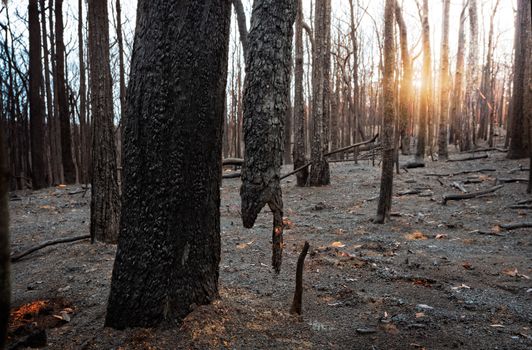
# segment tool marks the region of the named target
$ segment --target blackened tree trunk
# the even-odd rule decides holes
[[[105,325],[116,328],[154,326],[162,322],[180,321],[190,312],[193,305],[207,304],[218,296],[218,284],[220,253],[220,198],[222,141],[230,18],[230,2],[224,1],[188,0],[177,2],[162,0],[141,0],[138,4],[136,33],[128,88],[125,131],[123,203],[118,247],[114,267]]]
[[[282,261],[283,231],[282,217],[283,213],[282,194],[280,184],[280,170],[283,154],[283,131],[285,114],[289,107],[290,71],[292,43],[292,28],[296,11],[295,1],[291,0],[255,0],[251,20],[251,29],[249,35],[249,49],[247,58],[243,105],[244,113],[244,164],[242,169],[241,210],[244,227],[251,228],[254,224],[258,214],[267,203],[273,215],[272,250],[272,265],[275,271],[279,273]]]
[[[28,10],[29,34],[29,89],[30,123],[31,157],[32,165],[31,172],[33,189],[37,190],[47,186],[48,183],[46,174],[47,174],[45,161],[44,132],[44,105],[41,93],[42,79],[41,50],[41,34],[40,29],[38,4],[37,0],[30,0]]]
[[[60,126],[61,142],[61,157],[63,165],[63,170],[65,183],[71,184],[76,182],[76,170],[73,160],[71,142],[71,138],[70,119],[68,107],[68,98],[65,77],[65,49],[63,37],[63,25],[62,8],[63,0],[55,0],[55,42],[56,48],[55,52],[56,58],[56,92],[57,94],[56,101],[58,105],[58,110]]]
[[[422,31],[423,57],[422,82],[420,97],[419,118],[419,123],[416,153],[415,157],[417,162],[424,162],[426,143],[427,143],[428,121],[431,111],[431,81],[432,77],[431,58],[430,37],[430,33],[428,9],[428,0],[423,0],[422,11],[421,9]]]
[[[463,0],[463,8],[461,12],[458,34],[458,43],[456,61],[456,68],[455,72],[450,115],[451,113],[450,142],[456,144],[461,142],[461,126],[464,119],[462,104],[462,95],[463,77],[465,58],[465,31],[466,9],[465,0]]]
[[[402,76],[400,90],[399,115],[399,128],[401,147],[401,152],[404,156],[410,154],[410,136],[408,128],[410,119],[413,113],[412,93],[413,73],[412,63],[409,51],[407,30],[400,6],[396,0],[395,9],[395,19],[398,24],[399,29],[402,67]]]
[[[448,127],[449,105],[449,94],[450,90],[449,83],[449,24],[450,4],[450,0],[443,0],[443,6],[442,41],[440,55],[440,115],[439,124],[438,147],[438,155],[439,159],[444,160],[448,159],[448,150],[447,146],[448,142]]]
[[[107,0],[94,0],[89,3],[88,14],[89,36],[90,85],[91,91],[92,129],[92,142],[91,213],[90,233],[92,241],[96,240],[111,243],[116,243],[118,236],[120,211],[115,144],[114,138],[112,82],[110,68],[109,45],[109,34]]]
[[[86,89],[86,74],[84,52],[84,45],[85,45],[83,33],[83,9],[84,5],[83,0],[78,0],[78,27],[79,71],[79,107],[80,151],[81,160],[80,183],[87,183],[89,178],[89,168],[90,160],[89,162],[88,132],[86,96],[87,98]]]
[[[324,141],[324,133],[328,130],[325,126],[325,109],[329,107],[326,103],[325,92],[325,87],[329,82],[325,81],[326,75],[325,63],[328,61],[326,56],[331,53],[327,51],[328,45],[326,40],[331,38],[328,36],[326,27],[330,20],[330,6],[327,6],[328,0],[317,0],[315,10],[314,43],[312,53],[313,58],[312,67],[312,112],[313,128],[311,150],[311,159],[312,163],[310,171],[308,184],[311,186],[317,186],[328,185],[330,182],[330,175],[329,164],[323,155],[326,148]]]
[[[293,159],[293,168],[297,169],[307,163],[305,155],[306,148],[305,108],[303,85],[303,75],[304,71],[303,64],[304,55],[303,46],[303,21],[302,0],[297,0],[297,11],[295,29],[295,57],[294,80],[294,136]],[[296,174],[297,180],[297,186],[305,186],[308,178],[308,168],[305,168]]]
[[[510,135],[511,139],[507,156],[510,159],[518,159],[528,157],[528,122],[528,117],[532,112],[529,110],[525,110],[525,91],[528,80],[526,79],[527,55],[528,36],[530,35],[531,27],[531,6],[530,1],[524,0],[519,0],[518,3],[515,38],[514,71],[511,124]]]
[[[375,223],[383,223],[388,219],[390,214],[393,185],[393,172],[395,147],[394,138],[395,110],[394,112],[395,98],[395,83],[394,79],[395,71],[395,59],[394,30],[394,14],[395,0],[386,0],[384,16],[384,61],[383,84],[383,110],[384,114],[383,118],[382,139],[383,153],[382,170],[379,201]]]
[[[7,154],[5,150],[4,137],[4,129],[0,129],[0,134],[0,349],[4,348],[6,338],[8,321],[10,306],[10,266],[9,233],[8,191],[10,174],[9,173],[7,159]]]

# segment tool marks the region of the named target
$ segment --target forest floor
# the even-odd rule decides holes
[[[380,180],[380,168],[369,161],[331,163],[331,185],[320,188],[297,188],[294,176],[283,181],[285,214],[292,226],[286,230],[282,272],[277,276],[270,268],[271,213],[264,209],[253,229],[243,229],[239,216],[239,179],[223,180],[221,218],[222,260],[220,266],[220,298],[211,305],[196,308],[179,327],[153,330],[139,329],[117,331],[103,327],[115,251],[115,246],[97,243],[92,246],[87,240],[44,248],[12,265],[14,319],[11,326],[10,344],[22,348],[28,328],[46,328],[48,349],[375,349],[532,349],[532,229],[503,230],[499,224],[532,221],[531,209],[511,209],[518,201],[532,199],[526,192],[526,182],[507,183],[496,192],[478,198],[442,203],[442,194],[462,192],[451,185],[459,181],[469,191],[491,188],[498,178],[528,178],[528,171],[509,171],[528,161],[506,161],[504,152],[488,152],[490,158],[460,162],[427,162],[427,168],[402,170],[395,178],[391,221],[383,225],[374,224]],[[83,196],[79,186],[18,193],[11,201],[12,251],[18,252],[47,240],[89,233],[89,193]],[[299,318],[289,314],[295,283],[296,261],[305,240],[311,245],[304,267],[303,315]],[[430,173],[444,174],[480,168],[492,168],[496,171],[447,176],[426,176]],[[27,310],[40,309],[46,302],[49,306],[37,317]],[[450,157],[457,158],[471,155],[452,153]],[[419,194],[405,194],[409,189]],[[402,164],[410,157],[401,157]]]

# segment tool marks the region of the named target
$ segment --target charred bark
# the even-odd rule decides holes
[[[32,165],[31,172],[33,189],[37,190],[47,186],[47,174],[45,161],[44,130],[44,102],[41,94],[42,78],[41,51],[41,39],[38,4],[37,0],[30,0],[28,10],[29,34],[29,89],[31,148],[31,157]]]
[[[120,209],[117,173],[116,152],[114,137],[112,81],[110,68],[109,45],[109,36],[107,0],[94,0],[89,3],[88,13],[89,33],[89,46],[90,77],[92,121],[92,142],[91,211],[91,218],[90,229],[92,243],[96,240],[109,243],[116,243],[118,239]]]
[[[197,305],[207,304],[218,296],[218,284],[220,253],[220,197],[222,142],[230,19],[230,3],[226,1],[187,0],[178,2],[159,0],[140,0],[138,6],[138,15],[126,110],[123,203],[118,247],[114,267],[105,325],[117,328],[140,326],[149,327],[165,322],[179,322]]]
[[[254,224],[258,214],[267,203],[273,215],[272,250],[272,265],[276,273],[280,271],[282,255],[282,241],[283,227],[282,220],[283,206],[280,182],[280,172],[283,154],[283,126],[289,100],[291,51],[292,47],[292,27],[296,12],[294,0],[254,0],[249,39],[249,49],[244,86],[244,135],[245,147],[244,164],[242,169],[241,210],[244,227],[251,228]]]

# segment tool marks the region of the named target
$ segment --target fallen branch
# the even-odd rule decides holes
[[[520,205],[522,204],[525,204],[532,203],[532,199],[524,199],[526,200],[522,200],[518,202],[516,203]]]
[[[511,209],[532,209],[532,205],[529,205],[523,204],[521,205],[512,205],[508,207]]]
[[[291,314],[296,314],[301,315],[302,309],[302,301],[303,285],[302,287],[303,279],[303,275],[304,261],[308,252],[309,244],[306,240],[304,246],[300,254],[297,262],[296,277],[296,284],[293,301],[290,311]]]
[[[511,174],[521,171],[530,171],[530,168],[526,168],[521,165],[520,165],[516,168],[514,168],[508,171],[509,174]]]
[[[528,179],[526,178],[498,178],[496,179],[497,183],[507,183],[524,182],[528,183]]]
[[[371,138],[373,139],[368,140],[358,143],[348,146],[335,150],[329,152],[324,154],[325,157],[328,157],[332,155],[350,150],[354,148],[360,147],[360,146],[375,142],[375,141],[379,135],[378,133]]]
[[[503,187],[503,185],[499,185],[488,189],[480,191],[467,193],[465,194],[448,194],[443,196],[443,205],[447,205],[447,201],[454,200],[459,200],[475,198],[476,197],[487,194],[492,193],[498,190]]]
[[[477,156],[473,156],[464,158],[456,159],[449,159],[445,162],[453,162],[466,161],[482,159],[488,158],[488,154],[484,154],[484,155]]]
[[[412,190],[407,190],[398,192],[396,195],[399,196],[411,195],[420,194],[421,192],[421,190],[415,189],[410,189]]]
[[[350,150],[357,147],[371,143],[373,143],[377,138],[379,134],[376,134],[372,139],[368,140],[348,146],[335,150],[329,152],[324,154],[323,157],[328,157],[332,155]],[[295,174],[300,171],[306,168],[312,164],[312,162],[309,162],[299,167],[291,172],[280,177],[280,181],[290,176]]]
[[[467,189],[465,188],[464,184],[463,184],[460,182],[455,181],[453,182],[452,183],[452,187],[454,187],[458,189],[464,193],[468,193]]]
[[[474,173],[481,172],[495,172],[496,170],[497,169],[489,168],[479,168],[481,169],[476,169],[468,170],[452,173],[442,173],[444,174],[430,173],[424,175],[426,176],[447,177],[451,177],[459,175]]]
[[[503,229],[507,230],[511,230],[523,228],[532,228],[532,222],[520,222],[522,223],[503,224],[498,225]]]
[[[16,262],[20,260],[22,258],[36,251],[44,248],[49,246],[56,245],[62,243],[66,243],[73,242],[90,238],[90,235],[82,235],[84,236],[79,236],[64,238],[59,239],[55,240],[46,241],[39,245],[33,247],[27,250],[20,253],[15,254],[11,256],[11,262]]]

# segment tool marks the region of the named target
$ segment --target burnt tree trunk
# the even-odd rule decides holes
[[[420,96],[419,113],[419,124],[416,153],[415,157],[417,163],[424,163],[425,151],[427,141],[428,127],[431,110],[431,83],[432,75],[431,60],[430,31],[428,13],[428,0],[423,0],[421,15],[422,25],[423,62],[422,75],[422,83]]]
[[[222,141],[230,18],[230,3],[226,1],[187,0],[176,2],[161,0],[141,0],[138,5],[136,34],[127,95],[127,111],[125,128],[123,205],[119,240],[107,310],[106,325],[116,328],[154,326],[163,322],[180,322],[197,305],[207,304],[218,296],[218,284],[220,253],[220,198]]]
[[[86,110],[87,112],[86,99],[86,73],[85,68],[84,47],[83,24],[83,6],[84,8],[83,0],[78,0],[78,27],[79,71],[80,78],[79,85],[79,100],[80,98],[79,106],[80,150],[81,162],[80,181],[82,183],[87,183],[89,178],[89,162],[88,134],[87,131],[88,127]]]
[[[530,1],[524,0],[519,0],[518,5],[516,23],[515,42],[513,91],[512,100],[512,108],[509,151],[507,157],[510,159],[518,159],[528,157],[528,122],[528,117],[532,112],[529,110],[525,110],[525,92],[527,81],[525,76],[526,72],[527,56],[527,45],[529,44],[527,38],[530,34],[531,20]]]
[[[249,37],[249,50],[246,65],[243,106],[244,112],[244,164],[242,169],[241,210],[244,227],[251,228],[254,224],[258,214],[267,203],[273,214],[272,250],[272,265],[275,271],[279,273],[282,261],[283,231],[283,204],[280,183],[280,170],[282,163],[284,118],[289,107],[290,71],[292,43],[292,27],[296,13],[295,2],[291,0],[254,0]]]
[[[68,185],[76,182],[76,169],[73,161],[71,141],[71,136],[70,119],[68,107],[68,97],[66,88],[65,73],[65,48],[63,38],[63,25],[62,8],[63,0],[55,0],[55,36],[56,74],[55,78],[56,82],[56,92],[57,94],[56,101],[58,105],[58,111],[60,127],[61,143],[61,157],[63,166],[64,180]]]
[[[450,90],[449,83],[449,77],[450,73],[449,68],[449,24],[450,4],[450,0],[443,0],[443,6],[442,41],[441,45],[440,58],[440,116],[439,123],[438,146],[438,158],[445,161],[448,157],[448,149],[447,145],[448,141],[448,127],[449,105],[449,94]]]
[[[304,71],[303,64],[304,57],[303,44],[303,21],[302,0],[297,0],[297,11],[295,29],[295,57],[294,80],[295,91],[294,96],[294,136],[293,159],[293,169],[297,169],[307,163],[305,155],[306,150],[305,119],[305,106],[303,86],[303,75]],[[308,168],[297,173],[297,186],[305,186],[308,178]]]
[[[456,61],[456,67],[452,97],[451,108],[451,112],[450,143],[458,144],[462,140],[461,135],[462,131],[461,130],[462,121],[464,120],[462,104],[463,98],[462,88],[463,84],[463,77],[465,57],[465,31],[466,9],[467,7],[463,3],[463,8],[461,12],[458,34],[458,43]],[[466,0],[462,1],[465,3]]]
[[[403,18],[402,11],[396,0],[395,9],[395,19],[398,24],[399,30],[402,67],[402,76],[400,90],[399,115],[399,128],[401,147],[401,153],[404,155],[410,155],[410,136],[408,128],[410,118],[413,113],[412,90],[413,71],[411,58],[409,53],[408,38],[406,24]]]
[[[114,137],[112,81],[110,68],[109,45],[109,34],[107,0],[94,0],[89,3],[88,12],[89,36],[89,58],[91,70],[89,75],[91,94],[92,126],[92,140],[91,213],[90,229],[92,243],[96,240],[109,243],[116,243],[118,239],[120,208],[117,173],[116,152]]]
[[[375,223],[383,223],[388,219],[390,214],[393,185],[394,147],[394,135],[395,113],[394,109],[395,101],[395,80],[394,82],[395,62],[394,27],[394,14],[395,0],[386,0],[384,15],[384,61],[383,84],[383,110],[384,114],[383,118],[382,139],[383,153],[382,170],[379,201]]]
[[[313,128],[311,150],[311,155],[312,165],[310,171],[308,184],[311,186],[320,186],[330,184],[330,174],[329,165],[323,154],[326,147],[324,143],[324,133],[328,130],[325,126],[326,108],[327,108],[325,94],[325,87],[329,82],[324,80],[327,77],[325,65],[328,62],[327,55],[331,53],[327,51],[328,46],[327,41],[330,37],[326,28],[327,24],[330,23],[330,6],[327,5],[329,0],[317,0],[315,10],[314,43],[312,49],[313,53],[312,66],[312,112]]]
[[[4,128],[0,132],[0,349],[4,348],[7,333],[7,329],[10,307],[10,259],[9,236],[9,216],[8,205],[9,173],[4,141]]]
[[[29,89],[30,123],[31,157],[32,166],[31,171],[33,189],[36,190],[46,187],[48,183],[46,167],[44,155],[45,155],[44,136],[44,102],[41,94],[42,78],[41,51],[41,39],[38,4],[37,0],[30,0],[28,10],[29,34]]]

